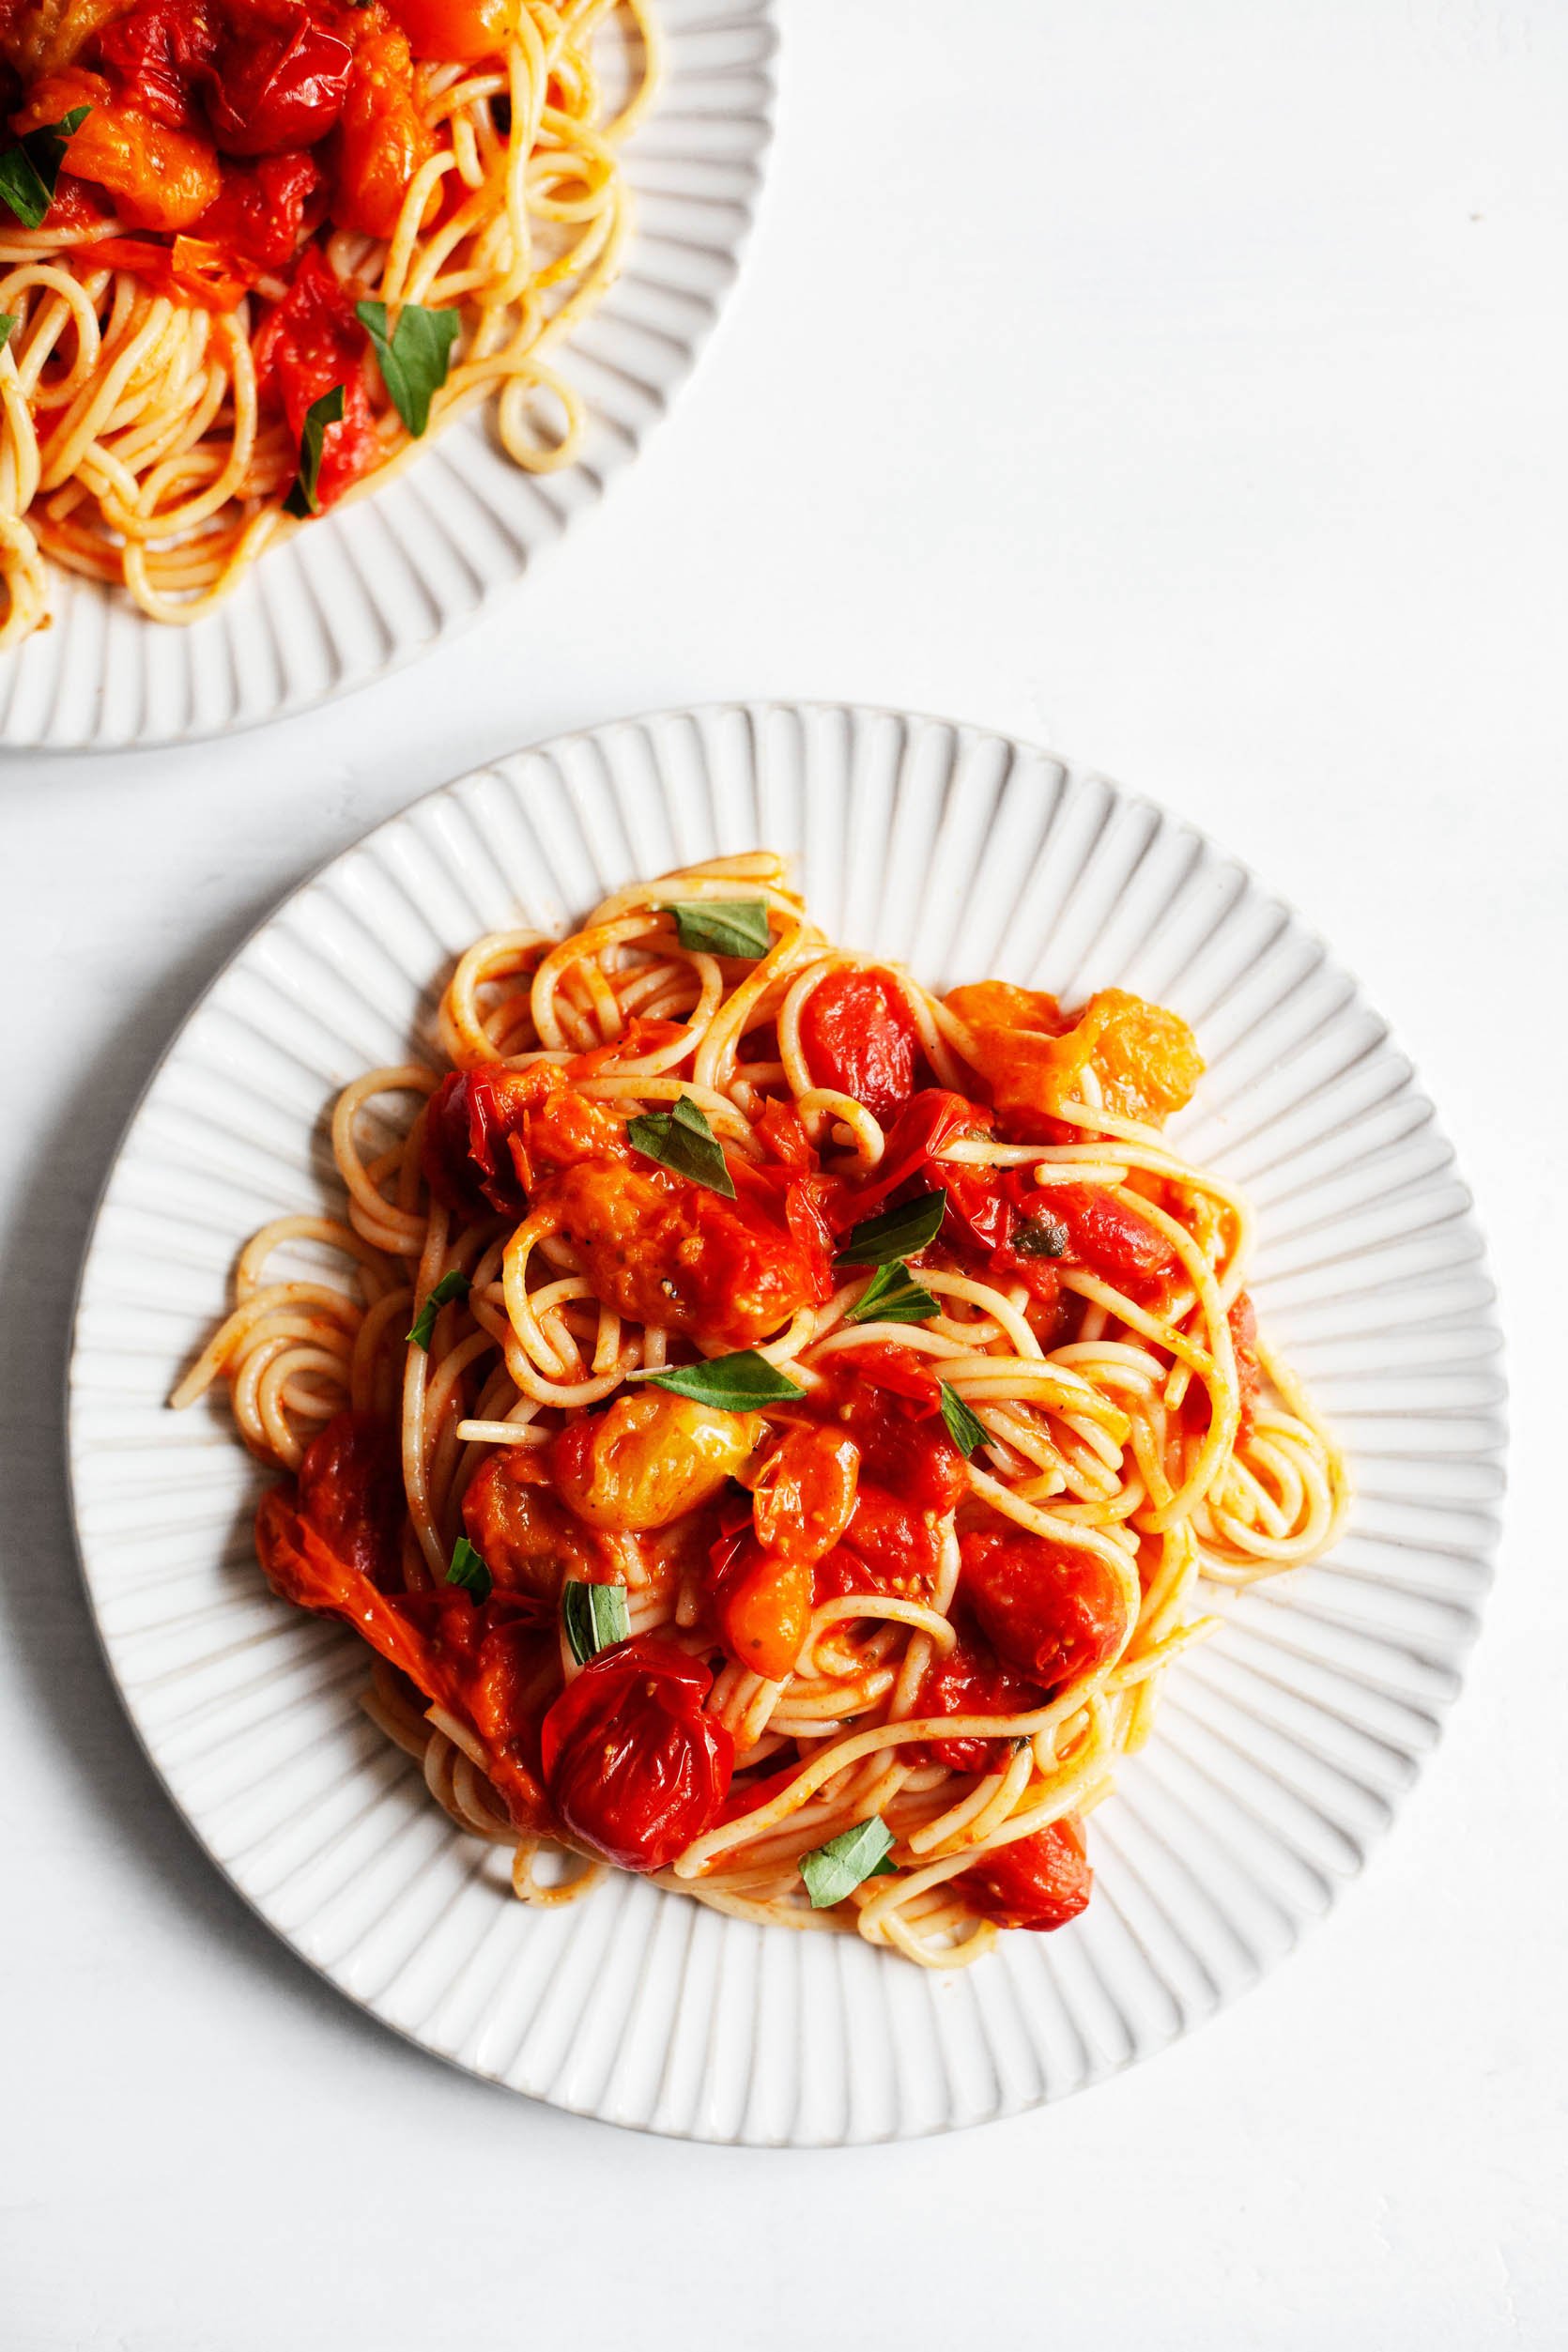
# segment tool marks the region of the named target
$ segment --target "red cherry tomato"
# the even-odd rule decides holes
[[[479,1466],[463,1497],[462,1513],[466,1532],[486,1564],[498,1587],[554,1606],[564,1579],[590,1582],[617,1581],[617,1564],[607,1557],[593,1530],[580,1523],[553,1490],[549,1468],[540,1453],[515,1446],[499,1450]]]
[[[947,1512],[968,1488],[964,1458],[947,1435],[940,1414],[940,1385],[915,1351],[889,1345],[857,1349],[838,1360],[822,1391],[823,1412],[853,1436],[860,1449],[862,1475],[916,1511]]]
[[[1148,1220],[1101,1188],[1080,1185],[1051,1186],[1042,1195],[1043,1209],[1068,1229],[1068,1248],[1060,1264],[1085,1268],[1138,1302],[1154,1302],[1181,1279],[1181,1264],[1170,1243]]]
[[[1002,1661],[971,1619],[960,1609],[952,1618],[960,1637],[953,1650],[945,1656],[935,1656],[926,1669],[916,1693],[914,1711],[917,1716],[1011,1716],[1028,1714],[1043,1704],[1042,1691]],[[993,1772],[1007,1760],[1003,1739],[966,1734],[928,1743],[929,1758],[953,1771],[976,1774]]]
[[[800,1035],[805,1057],[814,1084],[847,1094],[884,1123],[907,1102],[914,1085],[917,1038],[915,1023],[900,989],[884,973],[842,968],[830,974],[808,996],[801,1015]]]
[[[753,1516],[758,1543],[777,1558],[812,1563],[841,1539],[855,1512],[859,1453],[853,1437],[827,1427],[796,1426],[787,1429],[757,1475],[753,1488]]]
[[[952,1883],[975,1910],[1001,1926],[1040,1932],[1053,1931],[1082,1913],[1089,1901],[1092,1884],[1082,1823],[1069,1814],[1040,1832],[1000,1848],[955,1878]]]
[[[224,23],[208,75],[207,111],[218,146],[230,155],[259,156],[312,146],[334,127],[344,108],[355,54],[348,43],[313,23],[303,6],[277,21],[277,10],[228,2]]]
[[[729,1787],[734,1761],[731,1735],[702,1708],[714,1679],[707,1668],[672,1645],[641,1637],[597,1653],[555,1701],[544,1719],[541,1750],[544,1774],[561,1821],[574,1839],[626,1870],[653,1871],[666,1868],[714,1822]]]
[[[339,282],[317,247],[308,246],[300,256],[289,292],[262,323],[254,343],[259,398],[282,407],[292,436],[299,440],[311,405],[336,385],[344,390],[344,420],[325,427],[317,484],[318,504],[329,508],[375,460],[378,447],[371,418],[364,372],[366,335],[355,315],[353,297]]]
[[[371,1412],[346,1411],[334,1416],[307,1449],[298,1480],[300,1511],[341,1560],[355,1572],[365,1575],[381,1591],[394,1591],[401,1584],[402,1530],[407,1514],[397,1434],[387,1418]]]
[[[995,1528],[969,1531],[961,1538],[961,1586],[983,1630],[1001,1657],[1052,1691],[1092,1672],[1116,1654],[1128,1633],[1126,1601],[1114,1571],[1093,1553],[1053,1543],[1022,1530]]]
[[[126,95],[146,114],[172,130],[199,128],[200,113],[194,93],[218,52],[218,32],[209,9],[198,0],[138,0],[99,35],[99,60]]]
[[[194,235],[253,270],[284,269],[294,257],[303,234],[307,206],[323,187],[322,172],[312,155],[300,150],[264,157],[254,167],[225,162],[219,195],[195,226]]]

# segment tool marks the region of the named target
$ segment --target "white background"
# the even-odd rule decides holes
[[[3,1307],[0,1351],[0,1791],[8,1854],[0,1883],[0,2344],[141,2352],[540,2344],[764,2347],[1091,2341],[1099,2347],[1543,2346],[1565,2342],[1564,1553],[1562,935],[1568,864],[1568,11],[1547,0],[786,0],[781,132],[747,273],[699,378],[631,475],[481,628],[378,689],[269,731],[176,752],[0,768]],[[1503,1573],[1453,1729],[1364,1883],[1263,1990],[1158,2062],[1070,2105],[956,2140],[830,2156],[730,2153],[637,2139],[528,2106],[405,2048],[315,1980],[227,1893],[152,1783],[97,1659],[67,1533],[57,1408],[69,1290],[95,1190],[151,1060],[200,985],[282,889],[394,807],[495,752],[620,712],[734,694],[858,698],[940,711],[1044,740],[1184,810],[1294,898],[1372,988],[1437,1099],[1491,1237],[1510,1324],[1515,1455]]]

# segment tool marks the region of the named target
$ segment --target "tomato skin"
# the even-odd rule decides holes
[[[73,176],[107,190],[121,216],[131,225],[166,232],[190,228],[219,192],[218,165],[210,142],[192,132],[170,129],[128,100],[115,97],[104,76],[72,67],[34,84],[14,125],[21,133],[59,119],[81,105],[91,110],[68,143],[65,161]]]
[[[719,1540],[713,1552],[715,1619],[720,1638],[734,1662],[767,1680],[781,1681],[793,1671],[809,1625],[813,1598],[812,1571],[807,1560],[784,1559],[763,1550],[750,1534],[745,1532]]]
[[[952,1883],[976,1912],[1002,1927],[1049,1933],[1083,1913],[1090,1899],[1093,1874],[1087,1863],[1084,1831],[1078,1817],[1070,1814],[1036,1834],[1003,1846],[957,1876]]]
[[[915,1716],[968,1715],[1003,1716],[1028,1714],[1045,1703],[1041,1689],[1001,1659],[961,1603],[950,1616],[959,1635],[955,1647],[945,1656],[934,1656],[925,1671],[914,1700]],[[927,1742],[928,1759],[956,1772],[982,1775],[1000,1769],[1007,1758],[1003,1739],[966,1735]]]
[[[733,1742],[722,1724],[702,1710],[714,1679],[707,1668],[672,1645],[646,1636],[615,1646],[592,1657],[545,1714],[541,1736],[542,1771],[561,1822],[575,1841],[627,1870],[649,1873],[666,1868],[714,1822],[728,1791],[733,1766]]]
[[[807,996],[800,1020],[801,1046],[814,1084],[849,1095],[884,1124],[903,1107],[914,1088],[918,1031],[902,992],[889,976],[880,971],[841,968],[831,973]]]
[[[515,0],[389,0],[390,10],[407,37],[415,56],[473,62],[500,52],[516,23]]]
[[[384,1592],[395,1591],[401,1584],[402,1532],[407,1508],[397,1433],[389,1420],[380,1414],[349,1410],[335,1415],[307,1449],[298,1478],[299,1509],[340,1560]]]
[[[966,1531],[960,1539],[961,1586],[978,1622],[1000,1657],[1052,1693],[1107,1664],[1122,1647],[1129,1630],[1124,1592],[1113,1570],[1091,1552],[1052,1543],[1024,1530],[1001,1527]]]
[[[332,214],[342,223],[381,239],[394,233],[407,188],[419,167],[436,151],[436,141],[415,104],[409,41],[402,29],[392,27],[362,38],[355,51],[339,125],[338,182]]]
[[[824,1427],[796,1426],[787,1430],[763,1465],[753,1484],[753,1519],[758,1544],[779,1560],[812,1564],[839,1542],[855,1513],[860,1451],[852,1437]]]
[[[146,114],[169,129],[190,130],[200,126],[201,116],[193,91],[217,54],[218,34],[208,8],[175,0],[136,0],[136,5],[100,32],[98,56],[123,93]]]
[[[343,112],[354,54],[348,43],[312,22],[303,7],[275,23],[271,11],[238,7],[230,0],[214,58],[207,76],[207,111],[217,145],[225,154],[256,157],[311,146],[330,132]]]
[[[621,1572],[592,1529],[579,1522],[555,1491],[545,1451],[515,1446],[498,1450],[480,1465],[464,1494],[462,1510],[465,1530],[489,1569],[498,1587],[554,1606],[564,1580],[597,1582],[617,1580]]]
[[[282,408],[295,440],[300,438],[310,406],[336,385],[344,391],[344,420],[325,428],[317,484],[318,503],[329,508],[376,461],[378,446],[372,421],[365,378],[366,336],[355,315],[352,295],[338,281],[319,249],[309,245],[300,256],[288,295],[270,311],[254,338],[258,397]]]

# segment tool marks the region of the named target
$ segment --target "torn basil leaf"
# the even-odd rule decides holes
[[[985,1427],[950,1384],[943,1381],[940,1385],[941,1411],[949,1435],[965,1457],[972,1457],[977,1449],[991,1440]]]
[[[939,1189],[854,1225],[838,1253],[838,1264],[879,1266],[914,1256],[930,1244],[941,1226],[945,1212],[946,1191]]]
[[[623,1584],[567,1580],[562,1589],[561,1614],[568,1643],[577,1663],[584,1664],[600,1651],[629,1638],[630,1630],[627,1591]]]
[[[648,1384],[717,1409],[740,1412],[771,1403],[799,1400],[806,1391],[756,1350],[743,1350],[702,1362],[676,1368],[653,1376]]]
[[[1045,1212],[1019,1219],[1010,1237],[1010,1247],[1020,1255],[1058,1259],[1065,1254],[1070,1237],[1068,1225]]]
[[[428,1352],[438,1313],[442,1306],[455,1299],[467,1299],[470,1286],[469,1275],[458,1269],[453,1269],[440,1278],[431,1290],[406,1337],[407,1341]]]
[[[736,1192],[719,1144],[704,1114],[688,1097],[682,1095],[669,1113],[653,1113],[630,1119],[626,1133],[634,1150],[689,1180],[733,1200]]]
[[[301,436],[300,467],[297,480],[284,502],[286,513],[304,519],[320,512],[317,489],[326,429],[343,421],[345,403],[344,387],[340,384],[329,390],[308,408]]]
[[[483,1557],[465,1534],[457,1539],[446,1574],[446,1583],[467,1590],[478,1604],[488,1599],[493,1589],[493,1577]]]
[[[853,1307],[849,1310],[845,1320],[853,1324],[873,1321],[900,1323],[921,1321],[939,1312],[938,1300],[914,1279],[901,1260],[880,1267]]]
[[[406,301],[400,308],[395,327],[388,332],[388,307],[384,302],[366,300],[356,304],[356,315],[371,339],[389,395],[411,437],[421,438],[427,429],[432,394],[445,384],[460,321],[456,310],[429,308]]]
[[[814,1909],[826,1909],[843,1900],[864,1881],[872,1876],[896,1874],[896,1867],[888,1858],[894,1840],[881,1817],[873,1815],[803,1856],[798,1867]]]
[[[54,121],[32,131],[0,152],[0,198],[22,223],[32,229],[41,225],[51,205],[69,141],[93,109],[85,103]]]
[[[754,961],[767,953],[770,936],[766,900],[759,899],[671,902],[663,910],[674,915],[680,945],[690,950]]]

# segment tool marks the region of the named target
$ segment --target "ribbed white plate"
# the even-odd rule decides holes
[[[578,2113],[711,2141],[828,2144],[944,2130],[1061,2097],[1161,2047],[1259,1977],[1357,1870],[1438,1732],[1484,1593],[1501,1473],[1499,1339],[1481,1241],[1449,1147],[1378,1015],[1299,918],[1222,853],[1161,810],[1029,748],[941,722],[851,709],[755,706],[630,721],[520,755],[423,800],[337,859],[269,918],[195,1008],[149,1088],[115,1162],[85,1260],[70,1378],[70,1451],[78,1535],[100,1628],[128,1708],[175,1800],[232,1882],[305,1958],[391,2025],[460,2065]],[[845,1937],[757,1929],[623,1876],[558,1914],[517,1906],[494,1852],[461,1837],[355,1707],[365,1654],[353,1637],[270,1599],[253,1560],[248,1522],[263,1476],[237,1447],[221,1400],[176,1417],[162,1399],[226,1303],[235,1252],[256,1223],[322,1198],[324,1112],[343,1082],[428,1039],[436,994],[454,954],[483,930],[519,921],[559,929],[625,880],[761,843],[793,853],[815,916],[843,942],[904,959],[936,986],[992,973],[1073,995],[1114,982],[1177,1006],[1194,1023],[1209,1066],[1183,1141],[1249,1190],[1261,1217],[1258,1306],[1349,1445],[1358,1496],[1350,1531],[1331,1560],[1238,1596],[1221,1636],[1172,1672],[1156,1738],[1093,1821],[1097,1895],[1084,1919],[1051,1937],[1012,1936],[967,1973],[933,1976]]]
[[[638,208],[624,269],[601,305],[570,337],[556,361],[585,398],[591,427],[582,462],[553,475],[529,476],[508,461],[482,411],[462,419],[385,487],[300,531],[263,558],[213,616],[187,629],[148,622],[121,593],[52,573],[52,624],[0,661],[0,747],[96,750],[189,740],[282,716],[376,678],[424,651],[513,584],[635,454],[689,372],[739,267],[771,134],[776,0],[656,0],[668,54],[656,105],[626,146],[626,168]]]

